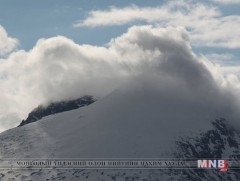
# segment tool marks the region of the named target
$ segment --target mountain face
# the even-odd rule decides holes
[[[207,132],[202,132],[198,135],[194,136],[183,136],[179,138],[176,142],[178,148],[176,152],[173,154],[175,158],[179,158],[194,159],[192,158],[201,159],[207,158],[216,159],[223,158],[232,159],[240,159],[240,134],[239,130],[233,127],[230,122],[222,118],[216,120],[212,122],[212,126]],[[226,173],[222,173],[217,170],[205,170],[197,169],[195,170],[182,170],[180,175],[184,176],[184,180],[189,180],[200,181],[207,180],[205,181],[212,180],[219,180],[236,181],[240,178],[240,174],[239,170],[234,169],[230,170]],[[172,175],[176,175],[180,173],[175,171],[171,171],[167,174]]]
[[[40,106],[36,108],[28,115],[27,119],[22,121],[18,127],[24,126],[25,125],[39,120],[43,118],[44,117],[58,113],[59,113],[72,110],[77,109],[81,107],[87,106],[91,104],[95,101],[92,96],[85,96],[78,99],[66,101],[52,103],[45,107],[44,106]]]
[[[40,158],[118,158],[204,158],[208,157],[217,158],[227,158],[239,156],[240,136],[238,128],[234,128],[228,118],[215,120],[216,116],[214,110],[206,109],[206,103],[202,104],[196,104],[195,99],[181,96],[176,96],[174,92],[170,92],[159,87],[155,89],[151,85],[145,86],[134,81],[130,86],[122,87],[114,91],[105,97],[88,106],[73,110],[59,113],[54,115],[43,117],[41,121],[37,121],[30,124],[9,130],[0,134],[0,158],[19,158],[23,159]],[[237,172],[230,170],[226,173],[220,173],[216,170],[83,170],[42,170],[16,170],[8,173],[8,170],[2,172],[2,179],[14,178],[20,180],[96,180],[159,181],[165,180],[188,181],[227,180],[234,181],[239,176]],[[165,96],[165,90],[169,96]]]
[[[224,173],[217,170],[199,170],[195,169],[191,170],[143,170],[98,170],[100,169],[92,170],[83,169],[75,170],[59,170],[55,169],[49,170],[40,170],[1,170],[0,179],[6,180],[8,179],[23,180],[21,179],[32,180],[81,180],[85,181],[92,180],[107,180],[120,181],[124,180],[131,181],[193,181],[207,181],[211,180],[218,181],[237,181],[240,176],[239,170],[230,170]],[[226,119],[218,119],[212,122],[212,126],[207,130],[191,136],[182,136],[175,141],[177,146],[175,151],[171,150],[171,158],[190,158],[188,159],[197,158],[201,159],[206,158],[239,158],[240,136],[239,131],[232,126]],[[19,132],[16,132],[17,135],[6,134],[4,139],[9,139],[11,145],[14,141],[21,141],[16,139],[20,136],[23,140],[25,138]],[[1,152],[9,146],[3,144],[4,136],[0,136]],[[14,153],[11,149],[8,151]],[[20,145],[25,143],[21,142]]]
[[[218,119],[213,122],[212,123],[212,128],[205,132],[203,132],[199,135],[195,137],[180,137],[178,141],[176,142],[178,146],[179,150],[179,154],[176,155],[176,157],[183,158],[239,158],[240,154],[240,149],[239,151],[240,143],[240,136],[239,131],[237,131],[234,127],[233,128],[229,122],[222,118],[223,119]]]

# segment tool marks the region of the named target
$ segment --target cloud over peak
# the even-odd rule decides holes
[[[191,93],[195,101],[211,99],[214,107],[221,104],[218,100],[221,94],[221,100],[229,103],[223,104],[231,109],[230,103],[232,99],[230,95],[239,90],[235,85],[238,81],[238,77],[233,75],[229,79],[224,77],[221,73],[221,71],[205,58],[200,57],[193,53],[190,44],[188,34],[184,28],[180,27],[175,27],[162,28],[155,26],[132,26],[125,34],[113,39],[105,46],[78,45],[68,38],[61,36],[39,40],[34,48],[28,52],[22,50],[12,53],[7,59],[0,61],[0,101],[0,121],[2,126],[2,130],[15,126],[17,121],[8,121],[17,117],[24,119],[31,110],[40,104],[80,97],[86,94],[102,97],[129,81],[138,77],[143,80],[151,77],[153,85],[159,86],[170,91],[176,91],[176,95],[180,94],[177,90],[184,89],[187,97]],[[234,84],[230,81],[234,80]],[[222,92],[229,92],[226,94]]]

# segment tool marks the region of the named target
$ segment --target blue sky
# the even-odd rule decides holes
[[[103,0],[99,1],[87,0],[72,0],[68,1],[64,0],[44,0],[40,1],[34,0],[24,0],[20,1],[16,0],[0,0],[0,25],[2,25],[12,37],[16,37],[20,42],[20,46],[19,48],[27,50],[31,49],[36,43],[38,39],[52,37],[58,35],[62,35],[74,40],[76,42],[80,44],[84,43],[89,44],[101,45],[107,43],[112,38],[118,36],[127,30],[128,27],[133,24],[139,24],[139,22],[135,22],[118,26],[105,26],[90,28],[92,27],[72,27],[75,21],[83,19],[87,17],[89,12],[93,10],[103,10],[113,6],[120,8],[126,7],[134,4],[140,7],[159,7],[167,1],[153,0],[148,1],[144,0],[137,0],[131,1],[125,0],[117,1]],[[207,5],[219,7],[224,15],[239,15],[239,4],[225,4],[210,2],[205,2]],[[208,54],[211,53],[227,53],[234,54],[240,58],[240,54],[238,49],[228,49],[216,47],[194,47],[195,51]],[[140,22],[143,24],[148,24],[144,22]],[[202,0],[197,2],[203,2]]]
[[[85,26],[79,27],[74,27],[73,24],[78,20],[82,20],[88,17],[88,12],[96,10],[104,10],[109,9],[110,6],[114,6],[118,8],[122,8],[134,5],[138,6],[139,8],[143,7],[160,7],[164,4],[168,3],[170,1],[158,0],[152,0],[148,1],[144,0],[137,0],[131,1],[125,0],[117,1],[103,0],[99,1],[93,0],[72,0],[68,1],[64,0],[44,0],[40,1],[34,0],[24,0],[20,1],[16,0],[0,0],[0,25],[5,28],[9,35],[18,39],[20,43],[18,48],[21,49],[28,50],[32,48],[40,38],[47,38],[59,35],[62,35],[74,40],[77,44],[85,44],[102,45],[109,42],[110,39],[118,36],[127,31],[127,28],[135,24],[150,24],[143,21],[137,21],[115,26],[105,26],[89,27]],[[234,55],[231,59],[231,61],[237,61],[240,56],[239,48],[213,47],[194,46],[194,51],[198,53],[211,54],[230,54]],[[223,16],[236,15],[240,15],[239,8],[240,3],[236,3],[232,4],[211,2],[207,1],[194,1],[203,3],[207,6],[213,6],[219,8]]]
[[[100,0],[102,1],[73,0],[69,1],[61,0],[52,0],[48,1],[44,0],[40,1],[32,0],[24,0],[20,1],[16,0],[7,0],[9,1],[0,0],[0,24],[6,28],[10,35],[16,37],[20,40],[22,48],[27,49],[31,48],[39,38],[46,38],[58,35],[63,35],[73,39],[79,43],[86,43],[101,44],[107,42],[110,38],[120,34],[126,30],[127,26],[110,27],[90,28],[87,27],[75,28],[71,25],[77,20],[84,19],[89,11],[99,9],[105,9],[112,5],[120,8],[134,4],[140,7],[148,6],[153,7],[162,5],[165,1],[153,0],[148,1],[140,0],[130,1],[124,0],[118,1]],[[224,14],[239,14],[239,5],[219,5]]]
[[[20,0],[22,1],[14,0],[0,0],[0,23],[8,32],[11,36],[20,39],[21,48],[28,50],[34,46],[39,38],[47,38],[58,35],[64,35],[78,43],[99,44],[107,43],[111,38],[119,35],[126,31],[127,26],[90,28],[86,27],[76,28],[72,26],[75,21],[84,18],[90,10],[97,9],[104,9],[114,5],[114,6],[121,7],[127,6],[131,4],[135,4],[141,6],[157,6],[162,4],[162,1],[156,0],[150,0],[146,5],[146,1],[138,0],[132,1],[130,2],[126,0],[117,1],[103,0],[99,1],[87,0],[72,0],[68,1],[64,0]]]

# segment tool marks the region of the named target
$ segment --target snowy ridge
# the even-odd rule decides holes
[[[205,157],[206,149],[213,157],[222,156],[238,155],[237,149],[239,144],[239,135],[237,131],[230,126],[231,124],[223,120],[218,120],[213,123],[209,122],[216,116],[210,111],[204,111],[204,105],[196,104],[193,100],[186,97],[180,97],[168,91],[168,97],[162,96],[165,95],[164,88],[147,84],[149,80],[137,79],[122,87],[103,98],[88,106],[82,108],[47,116],[40,121],[6,131],[0,134],[0,158],[169,158],[174,157],[178,158]],[[209,176],[206,172],[200,173],[191,170],[187,172],[172,170],[107,170],[103,171],[99,170],[36,170],[10,171],[6,170],[1,173],[5,174],[3,179],[13,177],[17,180],[31,179],[36,180],[80,180],[116,180],[161,180],[161,178],[168,180],[192,180],[192,178],[200,179],[199,174],[205,174],[204,178],[216,178],[220,173],[213,173]],[[200,111],[189,112],[189,110],[202,110]],[[184,107],[180,105],[184,101]],[[232,179],[236,173],[232,173]],[[175,110],[173,115],[171,110]],[[197,132],[202,132],[198,136]],[[194,136],[191,132],[195,132]]]

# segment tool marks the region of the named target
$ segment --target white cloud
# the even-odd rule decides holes
[[[196,46],[218,47],[231,48],[240,48],[240,31],[238,31],[240,28],[240,15],[229,15],[227,16],[223,15],[219,8],[204,4],[195,1],[187,0],[183,0],[181,1],[170,1],[166,4],[160,7],[146,7],[130,6],[123,8],[110,7],[109,9],[105,10],[94,10],[89,12],[88,16],[84,19],[79,21],[74,24],[75,27],[87,26],[89,27],[106,26],[121,25],[135,22],[136,21],[144,21],[147,23],[156,24],[162,27],[173,26],[183,26],[189,31],[191,39],[192,44]]]
[[[224,53],[219,54],[215,53],[210,53],[212,54],[207,54],[205,55],[210,61],[220,63],[224,63],[228,64],[226,63],[233,61],[231,60],[236,59],[236,56],[233,54],[222,54]]]
[[[102,47],[86,45],[78,45],[68,38],[60,36],[47,39],[40,39],[34,48],[28,52],[22,50],[12,53],[7,59],[0,62],[0,114],[1,130],[7,129],[17,124],[16,118],[24,119],[31,110],[40,104],[72,98],[77,98],[86,94],[102,97],[132,78],[146,79],[148,83],[153,82],[151,86],[155,85],[160,86],[160,90],[164,89],[163,96],[167,96],[170,91],[177,96],[189,98],[189,101],[193,101],[202,105],[208,105],[216,110],[220,110],[224,109],[231,110],[236,100],[233,96],[234,92],[239,90],[236,85],[238,85],[238,78],[225,79],[218,67],[213,64],[203,57],[199,57],[192,52],[188,36],[185,29],[181,27],[174,28],[170,27],[166,28],[162,28],[149,26],[133,26],[124,34],[110,41],[107,47]]]
[[[79,21],[74,24],[75,27],[88,26],[90,27],[103,26],[120,25],[133,22],[137,20],[142,20],[146,21],[150,23],[154,22],[169,21],[181,19],[185,19],[186,18],[192,20],[195,18],[209,18],[214,17],[219,15],[219,11],[215,8],[207,7],[201,4],[189,4],[184,1],[174,2],[176,1],[170,1],[170,3],[160,7],[140,7],[133,5],[123,8],[110,7],[109,9],[105,10],[96,10],[90,11],[87,18]],[[187,18],[188,15],[192,15],[192,17]],[[209,13],[203,13],[207,11]]]
[[[221,69],[222,70],[224,74],[233,75],[240,75],[240,66],[225,66],[221,67]]]
[[[15,38],[9,37],[5,29],[0,25],[0,56],[4,55],[10,52],[16,48],[18,44],[18,40]]]
[[[240,4],[240,0],[212,0],[212,1],[223,4]]]
[[[120,25],[132,22],[138,20],[144,20],[148,22],[153,22],[162,19],[164,20],[165,18],[160,18],[165,16],[166,17],[170,15],[170,14],[166,9],[162,8],[154,8],[148,7],[144,8],[140,8],[137,6],[130,6],[120,9],[121,8],[112,7],[107,10],[101,10],[91,11],[88,16],[85,20],[76,22],[74,25],[76,27],[87,26],[92,27],[101,26]]]

